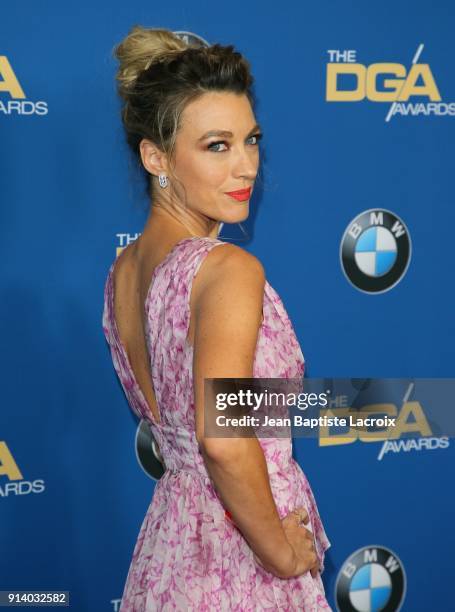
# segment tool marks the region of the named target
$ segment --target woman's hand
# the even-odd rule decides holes
[[[298,507],[286,515],[281,521],[285,534],[293,552],[293,567],[286,573],[286,577],[291,577],[298,576],[308,571],[310,571],[313,578],[317,577],[320,567],[314,544],[314,538],[312,532],[304,527],[302,523],[307,524],[309,521],[308,513],[304,507]],[[258,557],[254,555],[256,562],[263,566]]]

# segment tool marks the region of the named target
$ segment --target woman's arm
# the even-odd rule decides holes
[[[204,433],[204,378],[253,378],[253,364],[259,328],[261,324],[265,276],[263,267],[257,258],[235,245],[228,245],[212,251],[214,257],[207,257],[206,265],[202,267],[194,288],[194,306],[195,326],[193,371],[196,415],[196,436],[208,470],[223,503],[243,535],[266,569],[284,577],[292,575],[295,568],[294,551],[286,537],[272,494],[264,455],[257,438],[205,438]]]

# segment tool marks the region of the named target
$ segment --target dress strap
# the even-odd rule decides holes
[[[214,248],[228,243],[216,238],[204,237],[196,237],[196,239],[186,243],[177,256],[176,269],[178,280],[176,290],[175,298],[178,307],[173,310],[175,314],[175,318],[173,322],[175,340],[178,347],[184,348],[186,344],[191,314],[190,309],[190,301],[193,282],[209,252]]]
[[[167,392],[175,385],[175,380],[182,376],[187,377],[185,360],[191,349],[187,342],[187,338],[190,320],[190,302],[192,283],[208,253],[215,247],[228,243],[215,238],[194,236],[177,244],[170,255],[161,265],[154,279],[153,286],[145,305],[146,315],[146,329],[147,343],[150,351],[154,388],[157,393],[166,386]]]

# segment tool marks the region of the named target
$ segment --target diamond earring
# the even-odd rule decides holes
[[[166,175],[164,174],[159,174],[159,183],[160,187],[165,188],[166,188],[168,184],[168,180]]]

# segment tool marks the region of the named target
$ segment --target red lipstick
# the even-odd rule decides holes
[[[229,192],[224,192],[228,195],[232,197],[238,201],[244,201],[249,199],[250,197],[251,191],[251,187],[248,187],[250,188]]]

